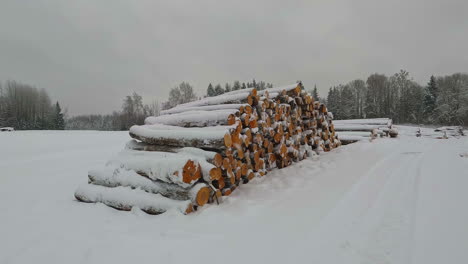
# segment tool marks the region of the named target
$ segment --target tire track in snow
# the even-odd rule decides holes
[[[321,263],[408,263],[411,258],[411,250],[413,242],[414,222],[417,198],[417,190],[423,157],[425,152],[429,151],[433,146],[422,146],[403,141],[399,147],[385,158],[376,163],[368,173],[345,195],[341,201],[322,222],[317,232],[311,234],[313,259]],[[305,252],[311,252],[308,248]]]

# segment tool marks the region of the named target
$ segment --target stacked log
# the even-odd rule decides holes
[[[371,141],[378,137],[382,137],[386,136],[395,137],[398,135],[398,131],[393,127],[392,119],[386,118],[376,118],[372,119],[361,119],[339,120],[334,120],[333,122],[335,129],[336,133],[343,145],[348,144],[360,141]]]
[[[341,145],[336,133],[332,118],[325,105],[313,99],[300,83],[258,91],[254,88],[238,90],[218,96],[183,104],[161,112],[162,116],[146,118],[145,125],[131,127],[129,133],[133,140],[127,143],[125,150],[107,163],[106,168],[89,172],[89,183],[110,189],[121,187],[142,191],[168,199],[179,201],[187,201],[191,205],[181,204],[177,208],[185,208],[184,213],[190,212],[207,203],[219,202],[223,196],[229,196],[243,184],[247,184],[255,178],[264,176],[273,169],[287,167],[308,157],[316,152],[329,151]],[[90,191],[90,198],[86,200],[86,191],[81,190],[76,199],[87,202],[102,202],[112,207],[124,210],[137,205],[135,201],[119,208],[107,195],[105,199],[91,199],[96,196]],[[158,211],[155,205],[150,203],[151,212],[162,212],[165,207]]]

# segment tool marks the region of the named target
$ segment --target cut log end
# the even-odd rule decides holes
[[[230,188],[226,188],[222,190],[222,196],[227,196],[231,195],[232,191]]]
[[[184,213],[186,215],[191,213],[195,211],[195,207],[191,204],[189,204],[186,209]]]
[[[198,206],[202,206],[206,204],[208,201],[210,197],[211,191],[209,187],[202,187],[198,192],[196,196],[196,202]]]
[[[224,136],[224,143],[227,148],[230,148],[232,145],[232,139],[230,134],[226,133]]]
[[[219,180],[222,176],[222,172],[220,168],[213,168],[209,171],[210,177],[210,178],[212,181],[215,180]]]
[[[188,160],[183,168],[182,177],[183,182],[186,183],[191,183],[194,181],[196,181],[201,178],[201,168],[199,164],[191,160]]]
[[[234,125],[236,122],[236,116],[234,114],[230,114],[228,117],[227,122],[228,125]]]
[[[222,166],[223,158],[221,154],[217,153],[214,156],[213,162],[216,167],[220,167]]]

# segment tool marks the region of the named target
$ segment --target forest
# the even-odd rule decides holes
[[[423,86],[413,81],[407,71],[402,70],[389,77],[385,75],[376,73],[369,76],[366,81],[360,79],[354,80],[346,84],[342,84],[330,88],[326,100],[328,108],[333,112],[335,119],[344,119],[386,117],[392,118],[395,123],[400,123],[446,125],[468,125],[468,74],[459,73],[439,77],[431,76],[427,84]]]
[[[45,89],[39,89],[33,86],[13,81],[7,81],[3,86],[0,82],[0,127],[12,127],[21,130],[63,130],[65,127],[64,114],[59,103],[60,102],[53,103]]]
[[[371,74],[366,80],[360,79],[353,80],[348,83],[330,87],[327,96],[320,97],[316,86],[309,90],[315,99],[325,102],[334,115],[334,119],[344,119],[386,117],[392,118],[395,123],[429,124],[438,125],[459,125],[466,126],[468,122],[468,74],[460,73],[443,76],[431,76],[425,85],[419,84],[412,79],[407,71],[402,70],[389,77],[378,73]],[[184,82],[170,89],[169,97],[163,102],[155,100],[148,104],[144,104],[144,98],[135,92],[127,96],[123,100],[121,109],[108,114],[80,115],[68,117],[66,111],[62,110],[59,102],[53,103],[45,89],[39,89],[33,86],[13,81],[8,81],[0,85],[0,127],[13,127],[20,130],[35,129],[104,130],[128,130],[133,124],[143,124],[145,117],[150,116],[158,116],[160,111],[204,97],[216,96],[227,92],[254,87],[260,90],[273,87],[273,83],[253,80],[245,82],[236,81],[224,85],[208,83],[206,94],[199,96],[194,92],[194,88],[188,82]]]

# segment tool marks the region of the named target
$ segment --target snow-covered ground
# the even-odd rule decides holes
[[[87,182],[87,170],[103,165],[109,158],[121,150],[129,139],[127,132],[65,131],[20,131],[0,134],[0,263],[219,263],[468,263],[468,211],[466,205],[468,198],[468,137],[444,140],[425,137],[415,138],[416,128],[399,126],[401,136],[396,139],[378,139],[372,143],[364,142],[345,146],[335,151],[323,154],[316,160],[307,160],[275,172],[242,186],[220,206],[210,205],[193,214],[184,216],[175,211],[156,216],[148,215],[138,210],[123,213],[100,204],[84,204],[74,201],[73,193],[80,184]]]

